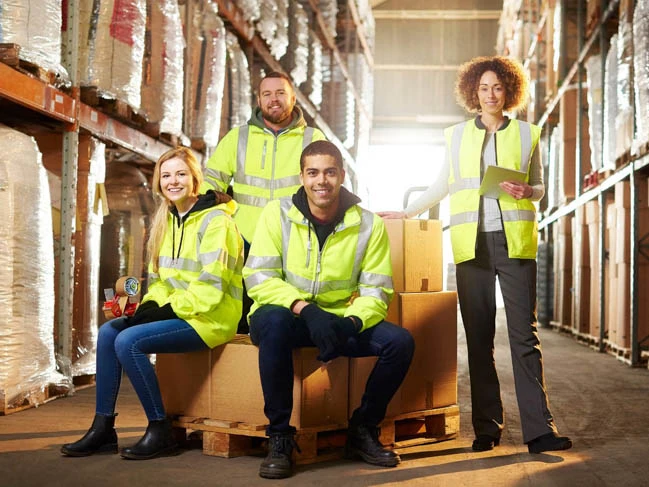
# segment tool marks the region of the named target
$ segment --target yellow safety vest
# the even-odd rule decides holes
[[[300,115],[297,125],[276,135],[269,129],[251,123],[234,128],[225,135],[208,161],[205,176],[205,182],[201,190],[218,189],[225,192],[232,180],[233,197],[239,205],[239,209],[234,218],[243,236],[248,242],[252,240],[257,222],[262,210],[269,201],[294,194],[300,186],[300,157],[304,148],[313,141],[325,138],[320,130],[307,126]]]
[[[247,291],[254,301],[250,315],[262,305],[273,304],[289,308],[296,300],[305,300],[339,316],[357,316],[363,321],[363,329],[369,328],[384,320],[393,291],[389,241],[382,219],[374,214],[355,205],[347,210],[343,219],[329,236],[321,250],[314,229],[310,229],[307,219],[288,198],[269,203],[262,213],[243,272]]]
[[[237,204],[233,200],[213,207],[191,213],[186,218],[181,242],[175,241],[176,250],[180,245],[180,255],[175,255],[171,226],[176,224],[170,213],[167,229],[158,258],[158,272],[154,273],[150,264],[148,291],[141,302],[154,301],[160,306],[170,303],[173,310],[180,319],[186,320],[210,348],[227,342],[234,337],[242,311],[242,294],[243,240],[231,216],[236,210]]]
[[[479,128],[473,119],[445,129],[446,147],[450,162],[449,180],[450,208],[450,232],[455,264],[474,259],[478,226],[480,200],[479,189],[481,178],[481,156],[486,130]],[[538,230],[535,205],[528,199],[517,200],[507,194],[502,194],[498,199],[502,215],[503,224],[508,246],[508,254],[510,258],[536,259],[538,244],[537,238]],[[539,141],[541,129],[537,126],[518,120],[511,120],[507,127],[496,132],[497,165],[525,172],[527,176],[525,181],[529,181],[529,169],[531,157]]]

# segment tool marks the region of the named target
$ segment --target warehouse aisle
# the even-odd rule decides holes
[[[260,457],[226,459],[204,456],[200,450],[189,450],[178,456],[143,462],[127,461],[116,455],[102,455],[85,458],[63,458],[59,453],[60,444],[77,439],[89,425],[93,414],[94,388],[83,390],[73,397],[53,401],[41,407],[0,418],[0,485],[8,487],[37,486],[167,486],[334,485],[343,486],[388,485],[443,486],[523,486],[646,486],[649,476],[649,375],[647,369],[631,369],[610,356],[596,353],[565,336],[546,329],[541,330],[551,405],[561,432],[572,437],[575,447],[570,451],[530,456],[522,443],[504,324],[504,314],[501,309],[498,322],[497,357],[503,388],[503,398],[508,416],[501,446],[491,452],[473,453],[471,449],[470,404],[463,332],[459,332],[459,397],[461,412],[461,436],[456,440],[401,450],[403,463],[395,469],[385,469],[345,460],[299,467],[294,478],[281,481],[264,481],[257,476]],[[128,384],[118,403],[117,427],[122,446],[134,442],[143,432],[146,421],[133,392]]]

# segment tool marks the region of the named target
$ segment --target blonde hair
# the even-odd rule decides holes
[[[167,161],[174,158],[181,158],[187,165],[192,178],[193,187],[190,196],[198,196],[203,179],[202,170],[200,163],[189,148],[183,147],[177,147],[162,154],[156,163],[154,170],[152,182],[154,198],[157,200],[158,204],[151,223],[149,239],[147,245],[147,252],[154,272],[158,272],[158,261],[160,249],[163,241],[167,225],[168,214],[173,205],[164,196],[160,184],[160,169],[162,164]]]

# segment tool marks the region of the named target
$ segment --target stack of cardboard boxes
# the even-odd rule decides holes
[[[409,330],[415,339],[416,351],[409,373],[389,406],[387,417],[392,418],[404,414],[457,404],[457,307],[456,292],[442,292],[442,231],[440,222],[432,220],[394,220],[386,222],[391,245],[396,295],[389,309],[388,320]],[[258,368],[258,351],[247,336],[238,336],[234,341],[209,351],[194,353],[157,355],[157,370],[164,402],[169,414],[262,425],[267,423],[263,410],[264,403]],[[360,403],[368,376],[377,358],[337,358],[325,366],[316,360],[317,348],[301,348],[294,351],[294,405],[291,423],[298,429],[310,428],[333,429],[346,427],[348,417]]]

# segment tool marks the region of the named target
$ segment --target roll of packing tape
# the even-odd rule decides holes
[[[129,276],[118,278],[116,283],[115,290],[118,295],[134,296],[139,293],[139,280],[135,277]]]

